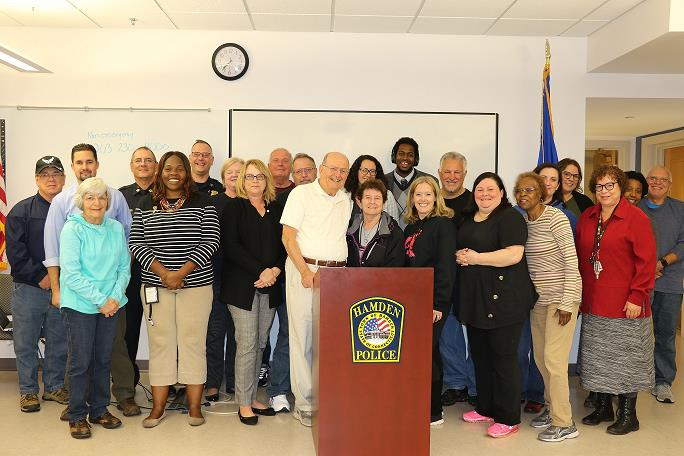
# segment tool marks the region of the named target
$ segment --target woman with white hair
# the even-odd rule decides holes
[[[110,373],[112,348],[117,326],[118,310],[127,303],[125,292],[130,276],[130,258],[123,227],[118,221],[104,217],[110,201],[109,189],[101,178],[93,177],[85,180],[80,184],[74,196],[74,205],[83,212],[68,217],[60,236],[60,267],[61,311],[65,322],[71,360],[68,374],[70,387],[69,410],[69,423],[71,436],[78,439],[91,437],[90,426],[86,420],[87,415],[90,423],[102,425],[106,430],[121,426],[121,421],[107,410],[110,400]]]

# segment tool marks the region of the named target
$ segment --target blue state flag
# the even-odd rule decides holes
[[[544,68],[543,75],[542,110],[540,137],[540,144],[537,165],[545,162],[558,163],[558,156],[554,140],[554,133],[551,106],[550,81],[550,64],[547,62]]]

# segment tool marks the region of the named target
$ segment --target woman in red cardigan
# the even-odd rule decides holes
[[[636,414],[637,391],[652,389],[654,382],[653,342],[649,296],[654,286],[656,255],[655,241],[648,216],[621,196],[627,181],[625,173],[616,166],[605,165],[596,169],[591,177],[590,187],[595,194],[598,204],[583,212],[577,227],[577,243],[579,268],[583,284],[581,312],[582,316],[581,380],[583,388],[598,393],[596,410],[582,420],[585,425],[597,425],[602,422],[614,420],[611,395],[619,395],[619,405],[616,421],[606,429],[611,434],[621,435],[640,429]]]

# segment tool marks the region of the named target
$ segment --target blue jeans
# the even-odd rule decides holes
[[[470,396],[476,396],[477,392],[475,380],[475,372],[472,357],[466,347],[466,343],[462,326],[460,322],[453,314],[449,313],[446,320],[440,339],[440,349],[443,365],[443,381],[445,389],[456,389],[460,390],[466,387]]]
[[[38,373],[38,343],[42,329],[45,340],[45,350],[43,368],[43,381],[45,391],[53,391],[62,388],[64,384],[67,355],[67,340],[65,327],[58,309],[51,305],[51,291],[32,286],[27,284],[15,282],[13,286],[12,301],[13,335],[17,369],[21,394],[39,394]]]
[[[675,344],[677,324],[678,323],[682,301],[682,294],[666,293],[655,291],[652,301],[652,312],[654,329],[655,345],[654,351],[655,369],[655,384],[672,384],[676,375],[676,348]]]
[[[66,325],[70,356],[69,378],[70,386],[69,409],[69,420],[73,422],[83,419],[88,415],[93,418],[99,417],[106,411],[106,407],[110,404],[110,376],[112,349],[117,327],[118,311],[114,316],[106,317],[102,313],[92,314],[85,314],[69,308],[63,307],[61,311]]]
[[[272,397],[283,394],[287,394],[290,390],[289,336],[288,329],[288,319],[287,308],[284,295],[283,302],[277,309],[277,315],[279,323],[279,328],[278,335],[275,347],[273,351],[273,360],[271,366],[271,371],[270,384],[267,389],[267,394]],[[285,288],[283,284],[283,296],[285,293]]]
[[[543,379],[536,365],[533,354],[533,347],[530,322],[529,318],[524,323],[518,349],[518,359],[521,375],[521,385],[522,399],[539,403],[545,403],[544,394],[544,384]]]

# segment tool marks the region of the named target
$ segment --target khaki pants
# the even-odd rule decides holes
[[[140,287],[148,335],[149,349],[149,379],[152,386],[173,385],[177,383],[192,385],[204,384],[206,380],[206,338],[208,321],[212,305],[213,293],[211,284],[206,286],[189,288],[173,291],[160,287],[158,288],[159,302],[150,305],[146,303],[144,287]],[[149,320],[151,310],[153,325]]]
[[[286,280],[286,301],[288,316],[289,343],[290,349],[290,371],[291,389],[295,399],[295,408],[302,411],[311,411],[312,407],[312,347],[313,343],[312,330],[313,296],[312,289],[303,287],[301,283],[301,276],[295,265],[288,256],[285,264]],[[307,264],[310,270],[317,271],[318,266]]]
[[[568,372],[568,361],[576,323],[577,309],[573,312],[569,322],[564,326],[559,325],[558,316],[554,314],[558,308],[557,304],[547,306],[535,306],[531,312],[531,329],[533,341],[535,361],[544,380],[545,388],[545,400],[548,404],[553,425],[564,427],[570,426],[572,422],[572,412],[569,397]]]

